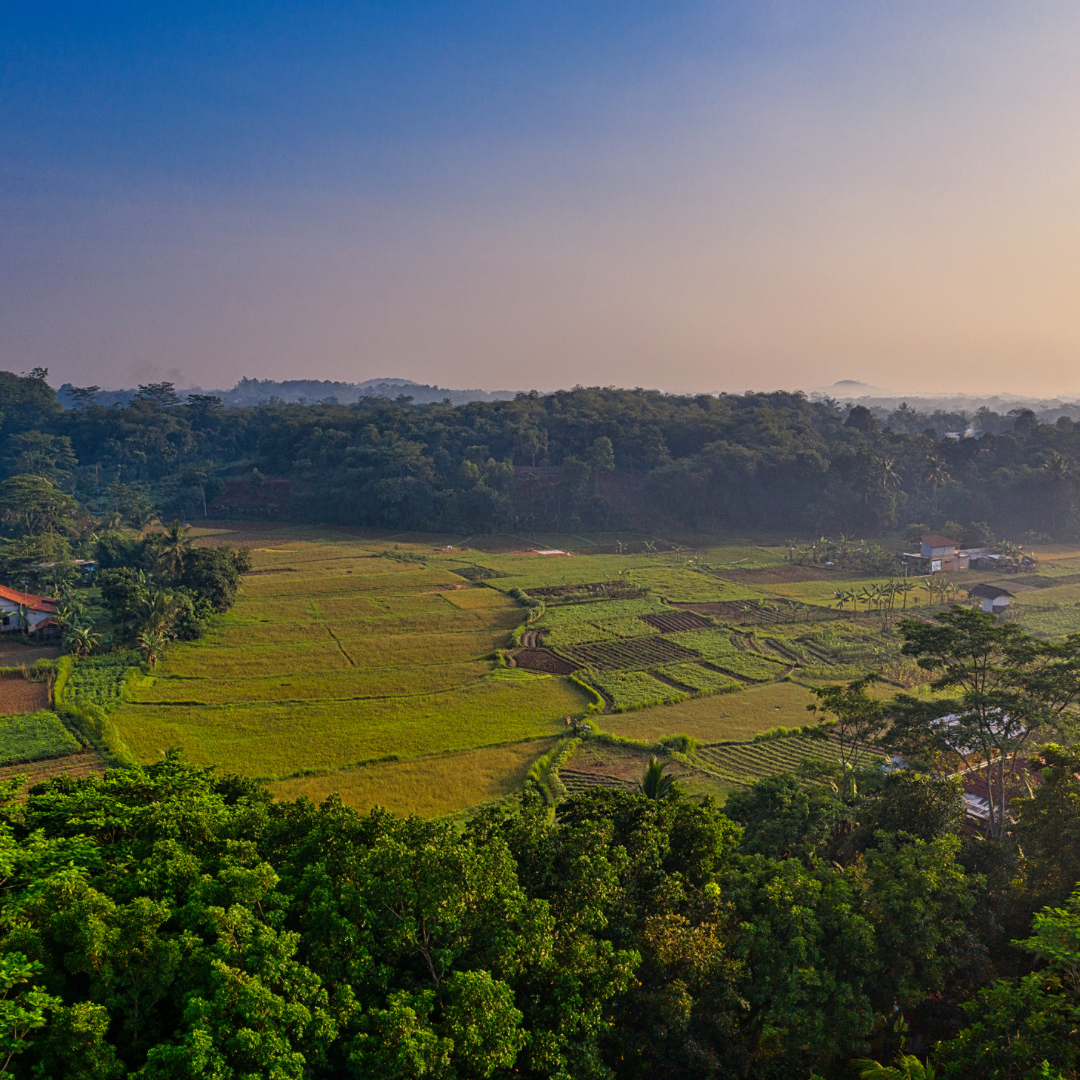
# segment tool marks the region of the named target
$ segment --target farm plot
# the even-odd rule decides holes
[[[675,612],[643,615],[638,617],[662,633],[672,633],[682,631],[689,631],[708,628],[712,625],[707,619],[693,612],[680,612]]]
[[[567,675],[572,673],[578,669],[579,665],[553,653],[547,649],[528,647],[513,654],[516,667],[520,669],[554,674]]]
[[[699,570],[692,570],[682,565],[633,566],[627,573],[627,579],[635,585],[646,587],[667,601],[699,601],[703,602],[734,601],[755,598],[761,595],[759,591]]]
[[[579,664],[602,671],[612,671],[621,669],[644,668],[675,661],[696,659],[699,653],[659,635],[618,641],[600,641],[583,644],[564,650],[567,656]]]
[[[666,612],[672,610],[660,601],[647,598],[630,600],[609,600],[568,605],[547,610],[537,628],[545,631],[545,641],[549,646],[558,649],[607,637],[618,638],[650,635],[654,630],[638,616]]]
[[[757,652],[739,648],[733,643],[729,632],[721,630],[683,632],[669,635],[667,639],[696,652],[702,657],[728,672],[755,681],[768,681],[783,674],[791,664],[785,664],[777,657],[770,658]]]
[[[0,717],[0,765],[10,765],[73,754],[82,750],[82,746],[54,713],[46,711],[33,712]]]
[[[587,680],[610,700],[613,712],[620,713],[683,700],[689,695],[663,682],[644,671],[614,671],[605,673],[590,674]]]

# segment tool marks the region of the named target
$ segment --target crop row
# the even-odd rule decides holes
[[[664,683],[643,671],[616,671],[589,675],[589,682],[611,700],[613,712],[624,712],[684,700],[688,695]]]
[[[766,776],[797,771],[806,758],[835,762],[839,760],[839,747],[834,739],[819,739],[803,735],[760,742],[724,744],[699,748],[698,756],[704,764],[731,779],[749,783]]]
[[[659,664],[696,659],[698,654],[662,636],[655,636],[616,641],[597,641],[579,645],[562,651],[577,663],[603,671],[648,667]]]

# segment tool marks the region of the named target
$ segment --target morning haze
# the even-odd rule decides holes
[[[648,385],[674,392],[819,387],[849,375],[904,392],[1078,393],[1076,157],[1079,97],[1071,47],[1079,18],[1073,5],[925,4],[888,8],[680,3],[658,12],[595,3],[533,13],[407,5],[395,21],[238,7],[198,22],[145,9],[105,22],[17,13],[6,37],[0,311],[2,361],[11,367],[47,366],[63,381],[119,386],[167,376],[184,385],[227,385],[244,375],[284,379],[305,372],[354,381],[389,374],[453,386]]]

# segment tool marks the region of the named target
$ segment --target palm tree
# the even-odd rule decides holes
[[[160,650],[165,641],[166,635],[162,631],[150,629],[144,629],[138,636],[136,644],[151,668],[155,668]]]
[[[617,554],[621,555],[625,553],[626,548],[625,544],[620,540],[616,541]]]
[[[655,554],[656,550],[655,541],[646,540],[644,543],[644,548],[648,554]]]
[[[173,592],[146,586],[139,594],[140,611],[137,622],[140,630],[159,633],[164,637],[168,635],[176,614],[177,602]]]
[[[192,547],[192,542],[188,535],[189,527],[175,518],[164,531],[156,536],[155,545],[157,552],[157,562],[164,579],[174,584],[178,583],[183,573],[185,561],[189,555]]]
[[[678,795],[678,789],[675,783],[675,778],[664,773],[669,762],[663,762],[652,755],[641,781],[638,785],[638,790],[648,798],[657,801],[674,798]]]
[[[899,488],[903,482],[902,476],[897,469],[896,458],[886,458],[881,461],[882,471],[882,483],[885,488],[895,490]]]
[[[933,507],[936,514],[937,511],[937,493],[939,488],[951,478],[943,459],[937,456],[931,456],[926,463],[927,472],[925,477],[925,481],[931,489],[933,496]]]
[[[860,1080],[935,1080],[936,1073],[929,1061],[924,1064],[914,1055],[901,1054],[898,1058],[895,1066],[883,1066],[877,1062],[869,1059],[853,1059],[850,1064],[857,1069]]]

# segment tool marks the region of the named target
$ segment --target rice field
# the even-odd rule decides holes
[[[749,740],[755,735],[778,726],[796,727],[806,724],[811,718],[805,707],[816,700],[805,686],[782,681],[744,688],[741,692],[694,698],[656,708],[622,714],[597,717],[595,722],[604,731],[631,739],[653,742],[671,734],[689,734],[703,744],[731,740]]]
[[[349,804],[440,815],[518,791],[532,762],[566,731],[566,717],[585,717],[605,731],[650,743],[671,734],[688,733],[704,744],[746,740],[772,727],[805,724],[809,690],[782,678],[795,665],[803,677],[836,678],[876,659],[880,633],[857,624],[785,624],[756,635],[708,622],[664,602],[738,602],[798,589],[835,591],[834,581],[782,582],[766,591],[724,579],[723,572],[782,566],[785,550],[744,544],[700,546],[695,556],[710,565],[708,573],[687,565],[685,555],[589,554],[586,538],[546,538],[555,547],[575,543],[571,556],[538,556],[526,538],[477,538],[484,550],[463,550],[465,544],[450,537],[358,538],[344,530],[285,529],[261,525],[253,565],[234,608],[198,642],[171,644],[152,676],[127,685],[125,701],[111,717],[134,757],[147,763],[176,746],[195,762],[266,779],[277,797],[320,799],[337,790]],[[507,594],[511,588],[554,589],[581,585],[596,589],[545,596],[546,611],[529,629],[543,631],[542,644],[583,666],[575,675],[604,694],[609,714],[597,715],[594,696],[559,665],[547,671],[506,666],[499,653],[511,647],[528,613]],[[750,767],[732,758],[708,782],[722,786],[743,783]]]
[[[453,814],[480,804],[508,797],[521,790],[531,764],[554,746],[554,739],[541,739],[512,745],[438,754],[405,761],[381,762],[331,773],[300,777],[270,784],[270,789],[277,798],[292,800],[304,796],[318,803],[336,791],[345,802],[364,811],[378,805],[401,815],[414,813],[426,817]]]
[[[285,778],[306,770],[333,772],[387,756],[407,758],[545,737],[565,729],[565,715],[583,715],[591,701],[585,690],[568,678],[499,675],[494,650],[508,646],[513,628],[521,621],[521,609],[502,593],[461,580],[446,564],[421,567],[370,554],[363,544],[352,542],[308,544],[294,540],[280,547],[254,550],[254,573],[246,577],[235,607],[200,642],[172,644],[150,679],[133,688],[113,718],[124,742],[139,761],[155,761],[168,747],[181,747],[191,760],[254,776]]]
[[[710,771],[724,782],[748,787],[761,778],[783,772],[797,773],[801,765],[808,759],[839,762],[839,747],[834,739],[819,739],[804,734],[755,742],[746,742],[699,747],[694,759],[696,764]]]

